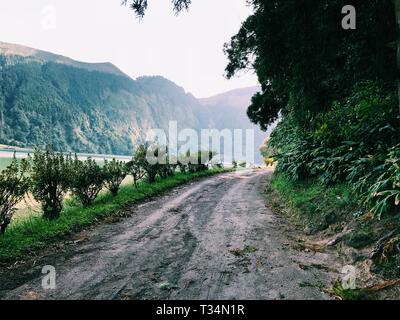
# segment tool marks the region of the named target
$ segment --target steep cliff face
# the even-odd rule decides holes
[[[52,144],[59,150],[115,154],[131,154],[135,144],[145,139],[149,128],[167,128],[169,120],[176,120],[188,127],[198,127],[199,125],[193,112],[193,106],[197,101],[175,84],[161,77],[145,77],[134,80],[128,77],[111,64],[89,64],[77,62],[67,58],[24,47],[1,43],[0,51],[0,143],[22,146],[28,146]]]

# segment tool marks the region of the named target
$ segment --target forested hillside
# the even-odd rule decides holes
[[[124,74],[111,64],[90,64],[74,61],[68,58],[16,45],[1,43],[0,51],[0,143],[18,146],[43,146],[51,143],[57,150],[96,153],[127,155],[133,153],[134,145],[143,141],[151,128],[168,129],[169,120],[177,121],[180,128],[206,128],[215,123],[217,128],[255,128],[246,117],[246,108],[255,89],[235,106],[228,102],[230,94],[213,108],[206,108],[193,96],[172,82],[162,77],[143,77],[133,80]],[[224,114],[232,115],[225,119],[221,118],[221,109],[225,110]],[[258,137],[265,137],[264,133],[257,129]],[[258,138],[256,149],[263,139]]]
[[[20,56],[0,56],[1,71],[0,76],[0,119],[2,124],[0,128],[0,143],[21,146],[42,146],[52,143],[58,150],[114,154],[128,154],[132,152],[135,141],[142,141],[150,128],[167,128],[168,122],[172,117],[179,122],[189,126],[198,126],[192,111],[193,99],[185,93],[183,89],[163,78],[141,78],[135,81],[122,75],[89,70],[52,62],[42,62],[26,60]]]

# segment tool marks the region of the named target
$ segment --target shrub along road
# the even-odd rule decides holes
[[[97,226],[80,234],[75,243],[67,245],[39,260],[31,267],[20,270],[15,269],[1,275],[0,294],[1,299],[180,299],[322,299],[329,298],[322,290],[337,275],[318,269],[300,267],[315,260],[321,263],[325,258],[320,254],[294,250],[290,239],[284,231],[286,223],[268,209],[264,190],[272,171],[258,170],[252,172],[228,173],[214,176],[176,188],[155,199],[126,209],[130,216],[117,222]],[[41,285],[43,276],[41,270],[44,265],[53,265],[56,270],[56,290],[44,290]]]

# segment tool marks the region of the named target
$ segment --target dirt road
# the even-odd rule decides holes
[[[0,294],[1,299],[328,299],[321,289],[328,281],[328,275],[320,270],[300,268],[305,259],[318,259],[314,254],[293,250],[282,228],[285,223],[268,209],[264,191],[270,172],[262,170],[248,173],[230,173],[216,176],[177,188],[152,201],[129,208],[131,216],[115,223],[100,225],[82,234],[84,241],[67,246],[58,252],[54,252],[38,262],[35,266],[24,271],[11,271],[2,282]],[[44,290],[41,286],[42,279],[41,268],[47,264],[53,265],[56,270],[56,290]]]

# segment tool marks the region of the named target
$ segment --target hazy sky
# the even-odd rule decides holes
[[[194,0],[189,12],[183,12],[177,16],[173,14],[170,0],[150,0],[150,6],[144,19],[140,22],[136,19],[132,11],[120,5],[121,0],[0,0],[0,41],[21,44],[67,56],[79,61],[92,62],[104,62],[109,61],[134,78],[144,75],[162,75],[182,86],[197,97],[205,97],[236,88],[257,85],[256,75],[249,73],[229,81],[223,77],[227,60],[222,51],[224,43],[239,30],[241,23],[251,12],[245,0]]]

